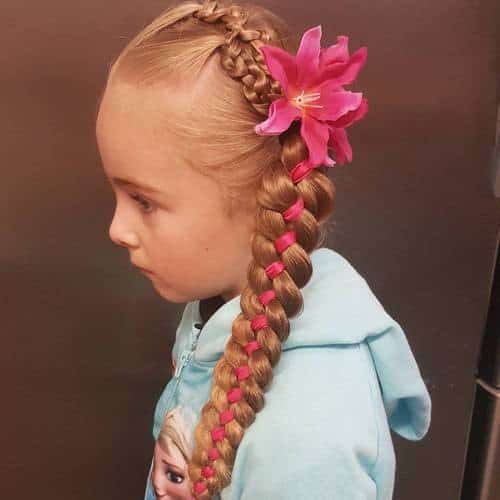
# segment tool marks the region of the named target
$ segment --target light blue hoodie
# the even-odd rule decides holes
[[[256,420],[246,431],[238,448],[230,483],[216,499],[228,500],[392,500],[395,476],[395,456],[390,429],[409,440],[421,440],[428,431],[431,419],[431,399],[402,328],[385,310],[364,279],[343,256],[330,248],[318,248],[310,254],[313,270],[312,278],[303,289],[304,309],[300,315],[290,319],[290,336],[282,346],[282,356],[273,371],[273,380],[265,393],[265,406],[256,416]],[[222,305],[208,320],[201,331],[194,325],[201,322],[198,300],[187,304],[177,330],[172,355],[176,362],[175,376],[168,382],[156,406],[152,437],[157,440],[165,414],[177,407],[197,416],[209,396],[213,367],[223,352],[233,321],[240,311],[240,295]],[[152,500],[156,497],[148,474],[145,500]],[[186,428],[191,429],[197,419],[187,418]],[[191,447],[194,438],[188,437]]]

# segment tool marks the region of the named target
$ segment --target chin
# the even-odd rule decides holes
[[[191,299],[185,297],[179,294],[175,293],[175,290],[160,285],[153,282],[153,286],[158,295],[159,295],[165,300],[170,303],[183,304],[187,302]]]

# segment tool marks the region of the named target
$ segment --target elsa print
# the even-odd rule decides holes
[[[151,480],[157,500],[192,500],[191,489],[187,469],[193,445],[192,434],[195,422],[195,414],[186,407],[177,406],[166,413],[154,449],[153,466],[151,472]]]

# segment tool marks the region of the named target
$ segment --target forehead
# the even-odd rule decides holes
[[[187,97],[178,92],[175,99],[171,99],[171,89],[159,86],[143,88],[120,82],[107,86],[101,101],[96,122],[96,136],[104,167],[108,176],[129,177],[156,177],[161,174],[174,157],[178,162],[184,154],[182,140],[172,133],[172,124],[179,119],[179,108]]]
[[[178,150],[187,146],[187,141],[179,134],[175,133],[178,125],[187,124],[190,129],[193,121],[204,124],[203,114],[206,110],[206,105],[211,99],[211,89],[216,88],[220,77],[219,56],[215,54],[206,63],[201,71],[190,74],[172,74],[168,76],[168,81],[164,79],[145,85],[133,83],[117,76],[109,79],[100,104],[96,124],[96,133],[99,145],[107,149],[124,150],[132,138],[136,147],[143,143],[160,147],[168,153],[172,150]]]
[[[204,126],[204,114],[200,109],[200,102],[206,101],[209,96],[210,88],[206,83],[207,73],[201,78],[178,81],[170,80],[168,85],[160,82],[146,86],[139,86],[119,80],[108,82],[99,107],[96,123],[96,136],[102,163],[106,176],[111,180],[117,178],[134,179],[163,193],[170,199],[186,202],[195,199],[207,204],[209,197],[215,207],[222,203],[220,199],[222,189],[219,182],[211,176],[196,167],[200,162],[200,155],[206,154],[204,149],[196,146],[190,131],[200,131],[204,134],[203,127],[199,128],[193,123],[201,121]],[[186,129],[190,132],[186,135],[183,133]]]
[[[168,457],[170,461],[176,465],[181,468],[185,465],[185,460],[183,455],[179,449],[178,445],[173,441],[169,435],[160,437],[156,444],[158,447],[158,452],[166,458]]]

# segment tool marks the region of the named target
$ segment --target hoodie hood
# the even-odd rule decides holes
[[[407,440],[419,440],[426,434],[430,425],[431,409],[431,400],[408,342],[400,325],[387,313],[370,288],[366,281],[343,256],[330,248],[322,247],[314,250],[310,255],[313,271],[310,281],[301,289],[305,306],[299,315],[290,319],[290,335],[281,347],[284,353],[290,349],[359,343],[364,341],[368,344],[380,386],[385,409],[391,429]],[[231,331],[232,322],[241,311],[240,304],[240,294],[218,308],[204,325],[199,336],[194,357],[195,361],[215,363],[221,356]],[[199,300],[187,303],[178,331],[192,331],[192,328],[185,328],[187,321],[193,325],[202,321],[199,311]],[[179,349],[177,344],[174,351]]]

